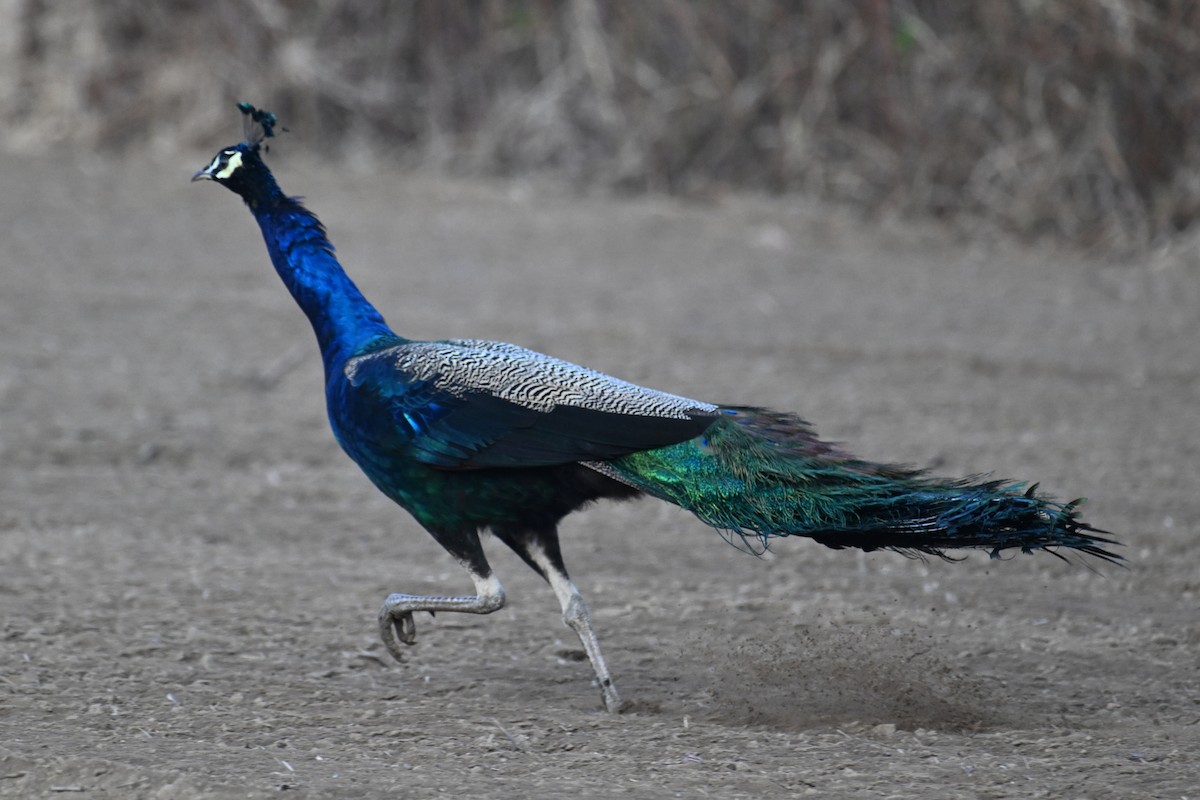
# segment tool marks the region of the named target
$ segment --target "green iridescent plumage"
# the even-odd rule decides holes
[[[1080,501],[1064,504],[1043,498],[1018,483],[939,479],[913,469],[864,461],[846,454],[818,439],[806,423],[792,415],[751,408],[725,408],[725,414],[700,437],[664,448],[629,454],[605,463],[607,473],[653,496],[686,508],[711,526],[732,532],[764,548],[772,537],[803,535],[835,548],[887,549],[941,555],[948,548],[984,548],[995,554],[1009,547],[1028,551],[1058,546],[1076,549],[1110,560],[1115,557],[1101,547],[1111,542],[1075,516]]]

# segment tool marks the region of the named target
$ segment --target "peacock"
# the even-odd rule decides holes
[[[446,596],[388,595],[378,615],[379,634],[391,656],[403,662],[403,647],[416,642],[415,611],[489,614],[505,606],[505,591],[486,559],[480,535],[490,532],[546,580],[560,602],[563,622],[576,633],[595,673],[605,708],[614,713],[621,703],[582,597],[566,570],[556,527],[566,515],[596,500],[651,496],[678,505],[736,541],[764,548],[776,537],[803,536],[835,549],[890,550],[920,557],[967,547],[999,552],[1070,549],[1114,563],[1122,558],[1105,547],[1119,543],[1078,517],[1079,501],[1060,503],[1018,483],[983,479],[947,480],[908,467],[864,461],[823,440],[798,416],[753,406],[713,404],[647,388],[516,345],[472,339],[415,341],[396,335],[343,270],[321,222],[296,198],[284,195],[261,156],[278,123],[274,114],[241,102],[245,139],[220,151],[191,180],[218,182],[242,197],[261,229],[272,264],[315,330],[323,362],[328,418],[337,442],[381,492],[408,511],[468,573],[475,594]]]

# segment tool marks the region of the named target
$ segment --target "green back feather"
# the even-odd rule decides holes
[[[794,416],[750,408],[728,409],[701,437],[666,447],[631,454],[608,462],[616,476],[647,493],[685,508],[713,527],[756,538],[764,548],[771,537],[797,535],[811,537],[831,547],[883,548],[941,555],[946,548],[977,547],[997,551],[1014,546],[1026,550],[1056,546],[1070,547],[1109,557],[1097,544],[1108,542],[1085,532],[1092,529],[1075,518],[1076,503],[1062,504],[1036,496],[1020,484],[995,481],[975,482],[938,479],[905,467],[861,461],[818,439],[808,425]]]

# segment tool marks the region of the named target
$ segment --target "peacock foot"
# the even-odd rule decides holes
[[[399,644],[412,645],[417,640],[413,612],[426,611],[432,614],[439,611],[484,614],[490,613],[502,607],[505,601],[504,590],[493,575],[479,576],[472,574],[480,594],[465,596],[424,596],[395,593],[386,598],[378,614],[378,619],[381,638],[391,655],[398,661],[404,662],[404,653]]]

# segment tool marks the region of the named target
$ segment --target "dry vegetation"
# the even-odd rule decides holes
[[[205,149],[230,131],[230,101],[247,98],[272,108],[313,147],[344,156],[416,158],[455,170],[496,173],[547,169],[586,185],[695,194],[731,187],[812,192],[867,209],[988,220],[1010,231],[1120,247],[1143,246],[1192,226],[1200,213],[1200,112],[1200,5],[1188,0],[811,0],[653,0],[478,0],[295,0],[57,3],[10,0],[0,5],[0,106],[12,148],[63,142],[108,148]]]

